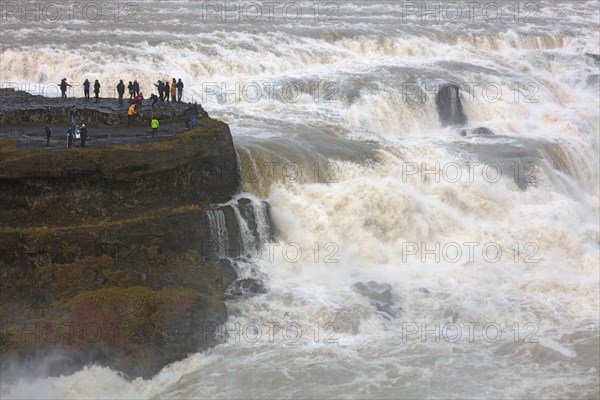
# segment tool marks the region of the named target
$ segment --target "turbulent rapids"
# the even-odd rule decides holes
[[[264,3],[241,2],[222,11],[218,2],[146,0],[116,16],[108,1],[96,2],[105,12],[94,24],[78,13],[59,22],[22,17],[18,5],[2,11],[1,84],[56,97],[56,82],[68,76],[76,96],[84,79],[99,79],[107,89],[123,78],[135,77],[148,93],[158,78],[174,75],[186,82],[186,101],[198,101],[213,116],[230,124],[244,183],[239,198],[204,213],[219,256],[228,259],[241,283],[232,286],[228,320],[224,325],[203,327],[223,337],[216,347],[165,367],[151,379],[128,380],[117,371],[94,364],[66,377],[1,380],[1,398],[597,398],[600,394],[600,339],[599,116],[598,1],[554,1],[477,3],[471,15],[455,9],[392,1],[302,2],[276,6],[269,18]],[[262,18],[251,19],[261,4]]]

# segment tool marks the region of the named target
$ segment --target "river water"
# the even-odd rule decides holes
[[[212,116],[229,123],[239,155],[246,197],[270,202],[276,242],[263,244],[262,251],[242,269],[263,278],[269,293],[227,302],[231,317],[221,331],[227,337],[223,344],[165,367],[154,379],[129,381],[112,369],[92,365],[70,376],[2,381],[2,398],[595,398],[599,396],[599,102],[599,66],[588,53],[599,54],[599,1],[400,2],[383,0],[331,2],[206,2],[186,0],[62,3],[25,1],[2,3],[1,84],[56,97],[56,83],[64,77],[74,85],[71,94],[80,96],[83,79],[100,79],[104,96],[112,96],[117,79],[138,80],[147,94],[158,79],[181,78],[185,84],[185,101],[199,101]],[[467,127],[442,127],[436,108],[436,92],[446,82],[459,83]],[[373,281],[392,292],[377,301],[360,293],[354,285]],[[490,128],[496,135],[459,135],[476,127]]]

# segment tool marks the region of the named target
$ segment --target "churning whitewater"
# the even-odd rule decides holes
[[[24,17],[17,6],[2,11],[1,84],[55,97],[59,80],[67,76],[78,97],[82,81],[90,76],[113,88],[120,78],[135,76],[145,93],[162,76],[181,77],[186,84],[185,101],[198,101],[214,117],[229,123],[239,157],[245,198],[253,199],[259,238],[242,229],[236,265],[239,275],[263,280],[267,293],[228,301],[229,319],[219,330],[224,343],[170,365],[150,380],[128,380],[117,371],[93,365],[68,376],[0,381],[2,398],[599,398],[599,385],[599,159],[600,101],[599,48],[599,1],[457,2],[450,9],[446,3],[359,0],[339,2],[217,2],[144,0],[130,3],[95,2],[96,8],[67,5]],[[462,126],[442,125],[435,95],[448,82],[460,86],[460,100],[466,123]],[[232,248],[222,214],[210,211],[207,215],[220,256]],[[263,199],[269,203],[274,227],[265,226]],[[474,135],[475,128],[487,128],[494,134]]]

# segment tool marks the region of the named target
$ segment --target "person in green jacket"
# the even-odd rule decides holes
[[[153,118],[151,121],[152,134],[152,138],[154,138],[157,133],[159,126],[159,121],[157,118]]]

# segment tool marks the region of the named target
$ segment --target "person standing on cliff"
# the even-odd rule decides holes
[[[67,89],[67,87],[71,87],[72,86],[68,84],[65,77],[61,81],[61,82],[59,85],[61,92],[61,98],[67,98],[67,93],[66,95]]]
[[[183,116],[185,121],[186,127],[188,129],[190,129],[191,125],[191,108],[189,104],[188,103],[188,107],[185,108],[183,112]]]
[[[169,82],[168,81],[165,83],[164,90],[164,100],[165,102],[169,102],[170,96],[170,92],[171,90]]]
[[[157,87],[158,93],[158,97],[159,101],[161,101],[163,100],[164,92],[163,94],[164,88],[164,84],[160,79],[157,84],[154,84],[155,87]]]
[[[157,134],[159,126],[159,121],[155,116],[151,121],[152,135],[153,140]]]
[[[141,113],[142,109],[143,100],[144,100],[143,94],[144,93],[140,92],[135,99],[135,103],[137,107],[136,110],[137,113]]]
[[[194,129],[197,123],[198,113],[199,115],[198,107],[197,103],[193,103],[195,104],[191,106],[191,125],[192,129]]]
[[[134,91],[134,95],[137,97],[139,95],[140,91],[140,86],[136,79],[135,81],[134,79],[133,85]]]
[[[179,79],[176,86],[177,87],[178,95],[178,101],[180,104],[183,96],[183,93],[184,85],[181,79]]]
[[[88,79],[86,79],[83,84],[84,95],[85,101],[89,101],[90,97],[90,85],[91,85]]]
[[[95,98],[95,102],[97,103],[99,99],[99,95],[101,87],[101,86],[98,80],[95,80],[94,87]]]
[[[156,104],[159,103],[158,106],[160,108],[159,98],[156,94],[152,93],[150,97],[150,98],[152,101],[151,107],[154,109]]]
[[[175,78],[173,78],[170,90],[171,99],[172,103],[174,103],[178,100],[176,100],[177,92],[177,82]]]
[[[46,144],[45,148],[48,149],[50,148],[51,130],[50,125],[49,123],[46,123],[45,128],[46,140]]]
[[[69,149],[73,148],[72,147],[74,136],[74,132],[72,128],[73,127],[69,127],[66,133],[67,139],[67,143],[66,147]]]
[[[131,126],[135,118],[136,113],[135,108],[136,110],[136,103],[134,102],[132,102],[129,108],[128,113],[128,126]]]
[[[44,118],[45,122],[48,126],[51,124],[53,118],[50,107],[48,108]]]
[[[70,125],[72,129],[76,129],[75,128],[77,124],[78,117],[77,112],[75,105],[74,104],[71,108],[70,113]]]
[[[130,96],[130,100],[134,99],[135,96],[134,85],[132,81],[129,81],[128,86],[127,86]]]
[[[123,98],[125,91],[125,86],[122,79],[119,83],[116,87],[118,94],[118,99],[119,105],[123,105]]]
[[[88,131],[86,126],[84,125],[86,124],[82,124],[80,129],[81,147],[81,148],[85,148],[86,142],[88,138]]]

